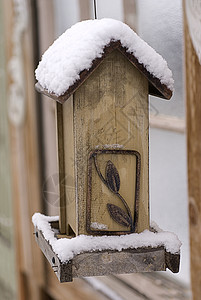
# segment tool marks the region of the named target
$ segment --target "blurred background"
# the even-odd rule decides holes
[[[51,215],[59,215],[58,199],[44,193],[44,185],[57,194],[58,188],[49,178],[58,173],[56,147],[55,102],[35,92],[34,86],[35,82],[34,71],[43,53],[61,33],[80,20],[94,18],[93,0],[0,0],[0,7],[0,214],[0,299],[117,299],[201,299],[201,250],[199,243],[201,236],[201,202],[199,160],[201,153],[200,133],[201,104],[201,67],[199,61],[201,45],[199,30],[195,31],[201,19],[201,6],[197,1],[139,0],[97,0],[97,12],[98,18],[108,17],[120,20],[126,23],[167,60],[175,82],[175,90],[171,101],[163,101],[150,96],[150,218],[158,224],[162,229],[175,232],[182,242],[180,273],[176,274],[166,272],[77,279],[72,283],[60,284],[35,243],[31,218],[36,211]]]

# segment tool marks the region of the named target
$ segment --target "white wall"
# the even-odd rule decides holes
[[[150,131],[150,203],[151,219],[155,221],[163,229],[176,233],[182,242],[181,255],[181,268],[179,274],[174,274],[175,278],[180,279],[186,283],[190,282],[189,251],[188,217],[187,181],[187,170],[186,143],[185,134],[151,128]]]
[[[79,21],[79,4],[78,0],[53,0],[54,5],[55,17],[55,37],[57,37],[62,34],[65,30],[73,25],[77,22]]]
[[[124,16],[123,15],[123,1],[121,0],[97,0],[97,14],[99,19],[104,18],[112,18],[123,21]]]
[[[171,101],[159,101],[154,97],[152,97],[152,103],[162,114],[175,115],[179,117],[184,117],[185,115],[184,103],[183,72],[183,27],[182,4],[182,0],[176,0],[172,1],[166,0],[138,0],[138,23],[139,35],[159,53],[164,57],[173,73],[173,77],[175,81],[174,87],[175,87],[174,93]]]
[[[79,1],[77,0],[53,0],[55,15],[55,37],[57,37],[65,31],[65,30],[73,25],[80,20]],[[97,15],[98,19],[105,18],[112,18],[123,21],[123,1],[121,0],[96,0],[97,6]],[[90,0],[91,16],[92,19],[94,19],[94,7],[93,5],[94,1]]]
[[[188,218],[187,183],[187,163],[185,135],[170,131],[155,129],[150,129],[150,189],[151,217],[163,229],[175,232],[179,237],[183,243],[182,248],[181,268],[179,274],[173,275],[187,283],[190,282],[189,253]],[[183,31],[182,8],[182,0],[176,0],[172,1],[166,0],[137,0],[138,14],[138,34],[154,48],[159,53],[164,57],[173,73],[175,91],[171,101],[160,100],[155,97],[150,97],[151,108],[155,115],[162,114],[170,116],[172,115],[185,120],[185,107],[183,75]]]

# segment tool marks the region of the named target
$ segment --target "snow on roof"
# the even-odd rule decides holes
[[[80,235],[76,237],[70,239],[66,238],[57,239],[54,235],[54,231],[52,230],[49,222],[58,221],[60,217],[53,217],[45,216],[39,213],[35,213],[32,218],[32,221],[35,227],[42,231],[44,237],[49,243],[52,247],[53,251],[57,254],[62,263],[71,260],[74,256],[79,254],[83,252],[89,252],[105,250],[115,250],[120,251],[124,249],[132,248],[134,249],[142,247],[157,247],[164,246],[167,252],[169,252],[173,254],[180,253],[181,242],[175,234],[170,232],[165,232],[160,229],[155,225],[153,226],[155,230],[159,231],[155,233],[147,230],[141,233],[134,233],[126,235],[116,236],[94,236]]]
[[[169,90],[173,91],[173,84],[172,71],[168,68],[167,63],[157,52],[144,41],[127,25],[117,20],[104,18],[106,19],[84,21],[77,23],[61,35],[46,51],[43,55],[41,60],[35,72],[36,78],[41,86],[50,93],[60,96],[64,94],[76,81],[80,79],[79,75],[84,69],[89,70],[94,59],[102,57],[106,45],[110,44],[111,41],[120,41],[122,46],[126,48],[128,53],[132,54],[137,59],[139,63],[143,65],[149,73],[160,80],[161,84],[164,84]]]

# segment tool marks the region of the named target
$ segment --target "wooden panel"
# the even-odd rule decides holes
[[[158,248],[146,249],[140,248],[138,249],[132,249],[120,251],[106,251],[80,254],[73,259],[72,264],[72,269],[73,277],[103,276],[114,274],[120,274],[141,272],[166,271],[165,256],[165,252],[164,248]]]
[[[144,300],[145,298],[139,292],[128,288],[128,286],[121,283],[112,276],[102,276],[104,277],[100,277],[92,278],[90,277],[85,279],[88,283],[100,290],[104,295],[108,296],[109,299],[113,299],[124,300],[130,299],[139,300]]]
[[[52,268],[52,271],[55,272],[56,275],[58,279],[61,283],[64,282],[71,282],[72,280],[72,262],[70,261],[67,263],[62,264],[60,260],[55,254],[55,253],[52,248],[49,244],[48,241],[46,241],[41,231],[37,230],[37,227],[36,229],[35,238],[38,245],[49,262]]]
[[[55,300],[73,299],[80,300],[108,300],[108,297],[105,297],[99,293],[81,279],[76,279],[72,282],[59,284],[54,272],[52,272],[51,268],[49,265],[48,272],[48,294],[52,296]]]
[[[200,298],[201,292],[201,262],[200,258],[201,248],[201,176],[201,124],[201,67],[199,63],[198,58],[194,50],[189,33],[185,14],[184,12],[185,30],[185,49],[186,71],[186,108],[187,130],[188,167],[188,182],[189,204],[189,213],[190,235],[191,266],[191,284],[193,295],[193,299],[196,300]]]
[[[99,228],[95,228],[96,223],[101,224],[105,226],[105,230],[112,231],[125,231],[129,232],[130,228],[119,224],[113,221],[108,212],[107,208],[107,204],[115,204],[127,213],[125,206],[121,200],[116,194],[112,193],[108,187],[101,181],[95,167],[94,163],[92,162],[91,203],[91,221],[92,225],[91,229],[96,230]],[[103,175],[105,177],[107,162],[110,161],[114,164],[119,174],[120,180],[120,186],[119,193],[124,199],[128,205],[130,210],[133,222],[134,224],[134,218],[136,182],[136,156],[131,154],[118,154],[118,151],[117,154],[99,154],[97,157],[97,164],[100,168],[100,171]]]
[[[75,169],[74,146],[75,148],[74,141],[73,118],[73,96],[71,96],[66,103],[63,104],[63,117],[64,139],[64,144],[65,166],[65,182],[66,204],[66,208],[67,222],[65,225],[65,227],[67,223],[66,231],[67,234],[70,234],[70,230],[69,225],[75,233],[77,233],[76,220],[76,213],[75,190]]]
[[[119,299],[128,300],[133,299],[138,300],[166,300],[170,299],[175,300],[191,300],[190,290],[180,282],[179,282],[172,277],[162,275],[161,272],[153,272],[151,273],[139,273],[122,275],[102,277],[88,278],[83,279],[93,287],[97,288],[99,290],[105,295],[114,299]]]
[[[118,283],[120,290],[122,285],[128,290],[139,293],[137,294],[143,298],[141,299],[158,300],[166,300],[170,299],[179,300],[186,299],[190,300],[191,299],[189,290],[179,282],[172,278],[168,276],[164,276],[159,273],[146,273],[140,274],[141,273],[136,274],[130,274],[114,276],[111,278]]]
[[[35,233],[36,241],[43,253],[46,257],[60,282],[69,282],[73,280],[73,278],[79,277],[100,276],[104,276],[112,274],[123,274],[144,272],[163,271],[167,268],[174,272],[179,272],[180,254],[172,254],[166,251],[163,245],[155,248],[149,247],[143,247],[135,249],[125,249],[120,251],[114,250],[114,251],[107,249],[101,251],[83,252],[75,256],[70,260],[66,262],[62,262],[51,246],[45,238],[41,230],[35,227]]]
[[[123,149],[137,150],[140,153],[142,166],[141,170],[140,191],[140,201],[138,231],[140,232],[149,227],[148,206],[149,189],[148,182],[148,82],[140,72],[123,56],[116,50],[107,57],[99,67],[81,87],[75,92],[74,99],[74,124],[76,147],[75,159],[77,166],[76,174],[77,186],[77,201],[79,201],[78,214],[79,234],[86,233],[85,225],[86,215],[86,199],[87,177],[87,164],[89,153],[97,147],[102,148],[106,145],[120,144]],[[103,194],[100,200],[100,205],[109,200]],[[131,175],[126,186],[133,186],[133,177]],[[114,164],[119,164],[117,159],[114,155],[112,159]],[[123,195],[127,200],[127,195]],[[115,229],[119,226],[115,224]],[[97,209],[95,213],[99,214]],[[102,220],[103,225],[105,220]]]

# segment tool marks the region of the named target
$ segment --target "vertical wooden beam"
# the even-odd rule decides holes
[[[20,199],[18,181],[17,179],[18,175],[16,171],[17,167],[16,159],[12,159],[12,152],[14,152],[16,148],[15,145],[15,139],[14,129],[10,125],[9,132],[10,136],[11,156],[11,161],[12,183],[12,190],[14,218],[15,226],[14,230],[15,240],[15,246],[16,250],[15,257],[17,263],[16,264],[17,288],[18,298],[23,300],[25,299],[24,294],[25,287],[23,285],[21,273],[24,268],[24,264],[23,253],[22,248],[23,248],[20,234],[21,230],[20,210],[19,205],[19,197]],[[4,20],[5,24],[4,25],[5,37],[5,42],[6,64],[7,64],[12,55],[12,51],[13,49],[11,39],[13,26],[12,24],[14,15],[12,1],[3,1],[3,13],[5,17]],[[9,86],[10,80],[9,82],[8,74],[6,74],[7,84],[7,91]]]
[[[43,95],[40,100],[42,104],[42,124],[41,124],[43,132],[43,149],[41,149],[44,153],[44,170],[43,174],[44,178],[42,178],[43,182],[47,182],[47,188],[52,188],[48,184],[50,178],[57,174],[58,176],[57,152],[56,129],[56,123],[55,119],[56,115],[56,105],[54,101]],[[54,6],[52,0],[37,0],[38,18],[39,40],[40,49],[39,50],[41,56],[53,42],[55,37],[54,34]],[[45,208],[48,215],[59,215],[59,196],[57,200],[51,198],[51,194],[47,193],[43,199]],[[59,194],[59,190],[53,190],[55,192]],[[59,186],[55,186],[56,189]]]
[[[80,18],[81,21],[84,20],[90,19],[90,3],[93,1],[87,0],[79,0],[79,4]]]
[[[123,0],[124,18],[124,22],[130,26],[136,33],[137,31],[137,21],[138,23],[137,14],[137,5],[136,0]]]
[[[65,223],[66,221],[66,234],[72,234],[71,228],[75,234],[77,232],[76,223],[76,205],[75,201],[76,197],[75,192],[75,157],[74,153],[75,149],[74,140],[74,130],[73,117],[74,113],[73,106],[73,95],[62,105],[63,109],[63,140],[64,162],[64,166],[63,164],[65,175],[65,191],[66,218]]]
[[[28,289],[28,296],[30,300],[40,299],[40,290],[44,283],[44,272],[43,257],[34,240],[31,219],[34,212],[41,211],[41,199],[38,144],[36,105],[34,85],[34,79],[33,52],[34,46],[32,33],[31,0],[25,2],[8,0],[3,2],[4,6],[7,65],[6,73],[7,77],[7,100],[10,105],[8,110],[10,118],[9,128],[10,132],[10,149],[13,187],[12,185],[14,210],[15,230],[17,271],[19,295],[19,299],[27,299],[26,288]],[[12,93],[12,89],[15,89],[14,98],[15,102],[11,102]],[[16,35],[16,27],[18,35],[20,31],[20,37],[18,42]],[[15,5],[25,5],[25,7],[19,7],[16,9]],[[24,109],[24,113],[20,113],[20,109]]]
[[[185,53],[186,75],[186,109],[187,131],[188,164],[188,182],[189,204],[189,214],[190,240],[191,282],[193,297],[194,300],[200,299],[201,291],[201,261],[200,257],[201,253],[201,180],[201,66],[199,63],[198,58],[193,47],[189,33],[185,11],[185,3],[184,6],[184,21],[185,43]]]
[[[12,195],[11,171],[10,166],[9,131],[8,125],[7,110],[6,87],[6,73],[2,70],[5,70],[5,60],[6,56],[5,41],[6,38],[4,30],[4,12],[3,7],[4,5],[2,1],[0,1],[0,68],[1,72],[0,79],[1,77],[0,84],[0,189],[1,193],[0,200],[0,267],[0,294],[3,299],[9,298],[10,299],[15,299],[17,293],[16,289],[17,285],[15,268],[16,269],[15,255],[14,234],[13,210]]]
[[[61,104],[57,102],[56,105],[56,114],[57,134],[57,154],[59,169],[59,186],[60,204],[59,225],[60,233],[65,234],[66,232],[66,206],[65,185],[65,181],[64,183],[65,177],[65,170],[64,149],[64,140],[63,119],[63,108]]]

